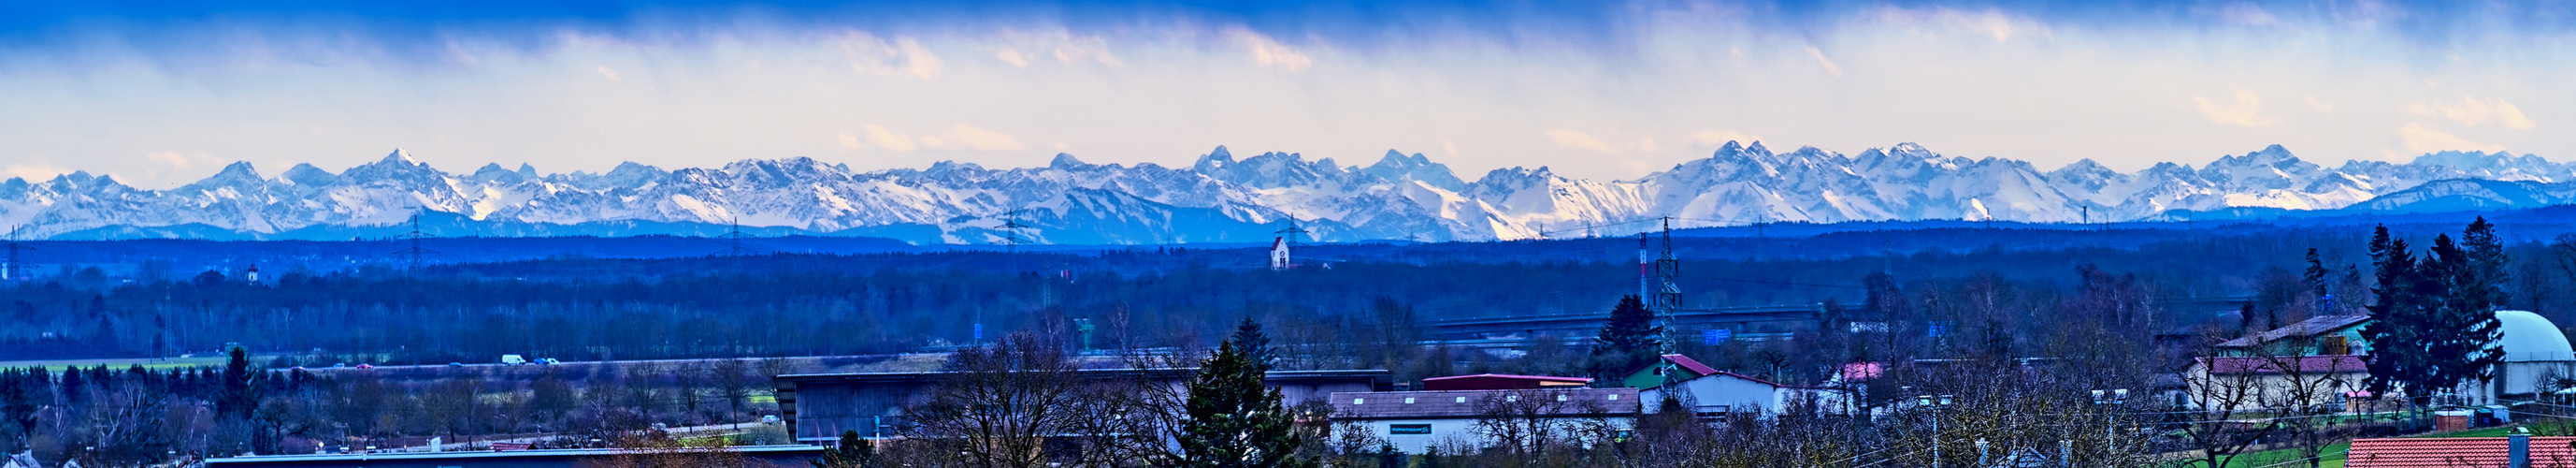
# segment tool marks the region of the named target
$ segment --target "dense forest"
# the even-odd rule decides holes
[[[1366,328],[1387,319],[1371,316],[1383,299],[1419,315],[1406,322],[1603,312],[1637,286],[1636,238],[1470,244],[1302,246],[1299,269],[1270,271],[1259,250],[1173,248],[1016,252],[992,250],[839,255],[790,253],[650,259],[558,258],[430,266],[417,270],[375,267],[326,272],[269,272],[254,283],[241,271],[212,270],[161,280],[121,278],[93,269],[0,284],[0,360],[203,355],[235,343],[261,354],[315,355],[314,364],[486,362],[504,353],[581,360],[893,353],[974,342],[1010,331],[1070,328],[1077,319],[1094,325],[1094,347],[1204,346],[1229,324],[1246,317],[1273,323],[1284,334]],[[2334,277],[2356,281],[2366,268],[2367,228],[2312,228],[2229,232],[1977,230],[1826,233],[1807,238],[1675,237],[1686,307],[1857,304],[1866,299],[1865,277],[1882,271],[1910,290],[1942,290],[1965,281],[1991,282],[2037,302],[2061,295],[2083,282],[2082,269],[2136,278],[2162,299],[2254,297],[2269,282],[2304,268],[2304,251],[2315,247]],[[2570,257],[2546,241],[2510,243],[2517,274],[2512,303],[2568,323]],[[1911,239],[1913,249],[1862,250],[1864,244],[1896,245],[1895,238]],[[2170,325],[2210,318],[2197,310],[2166,317]],[[1955,249],[1930,249],[1924,240],[1954,240]]]

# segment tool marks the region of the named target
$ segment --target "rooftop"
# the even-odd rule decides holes
[[[930,381],[952,373],[946,372],[885,372],[881,373],[832,373],[779,375],[776,380],[794,382],[895,382]],[[1370,369],[1366,370],[1321,370],[1269,371],[1264,379],[1272,382],[1310,380],[1336,380],[1362,378],[1373,378],[1377,380],[1391,379],[1391,371]],[[1198,368],[1156,368],[1152,369],[1089,369],[1072,371],[1077,374],[1095,378],[1140,377],[1159,378],[1187,378],[1195,375]]]
[[[2321,355],[2315,356],[2242,357],[2224,357],[2200,358],[2201,363],[2217,374],[2278,373],[2283,371],[2282,367],[2288,366],[2302,373],[2322,372],[2331,373],[2368,372],[2365,356],[2353,355]]]
[[[1427,378],[1422,380],[1423,390],[1492,390],[1582,386],[1591,382],[1592,378],[1503,374],[1478,374],[1473,375]]]
[[[2397,438],[2355,439],[2347,455],[2346,468],[2412,468],[2487,467],[2502,468],[2507,466],[2508,437],[2464,437],[2460,438]],[[2527,467],[2576,466],[2576,437],[2530,437]]]
[[[1639,388],[1559,388],[1543,389],[1375,392],[1337,392],[1330,396],[1334,419],[1426,419],[1479,417],[1483,412],[1480,407],[1493,400],[1514,401],[1523,398],[1538,398],[1540,404],[1523,408],[1546,416],[1569,417],[1601,416],[1605,417],[1633,415],[1639,411]]]
[[[2286,326],[2223,342],[2218,346],[2229,348],[2244,348],[2292,337],[2309,337],[2323,334],[2367,321],[2370,317],[2366,315],[2325,315],[2314,317]]]
[[[294,455],[255,455],[205,459],[207,465],[241,463],[277,463],[404,460],[437,459],[553,457],[575,457],[608,456],[623,453],[625,449],[549,449],[543,450],[423,452],[402,452]],[[745,454],[787,454],[820,453],[825,447],[810,445],[765,445],[732,447],[727,450]]]

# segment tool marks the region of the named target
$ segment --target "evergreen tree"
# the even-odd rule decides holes
[[[2494,316],[2494,308],[2503,297],[2500,265],[2482,265],[2476,254],[2467,246],[2454,244],[2447,234],[2436,237],[2422,280],[2438,285],[2427,287],[2440,292],[2439,299],[2428,305],[2433,312],[2426,335],[2433,373],[2429,388],[2451,388],[2463,383],[2491,379],[2495,366],[2503,362],[2503,351],[2494,345],[2501,338],[2501,324]],[[2484,228],[2482,219],[2470,226],[2471,233]]]
[[[1185,407],[1190,418],[1174,431],[1181,454],[1180,466],[1199,468],[1304,468],[1316,466],[1314,461],[1299,457],[1294,453],[1300,441],[1292,426],[1293,419],[1283,406],[1281,391],[1263,384],[1268,367],[1227,340],[1203,365],[1191,383]]]
[[[2489,379],[2505,356],[2494,344],[2501,336],[2501,325],[2494,316],[2494,309],[2504,301],[2505,258],[2491,226],[2480,217],[2462,233],[2467,244],[2457,243],[2448,235],[2437,235],[2425,258],[2415,258],[2404,240],[2391,238],[2384,226],[2378,228],[2369,245],[2377,271],[2376,301],[2369,307],[2374,320],[2361,331],[2372,347],[2369,386],[2376,393],[2400,388],[2411,396],[2422,397],[2448,391],[2464,383]]]
[[[1239,325],[1236,331],[1229,340],[1241,352],[1254,362],[1259,364],[1265,371],[1276,365],[1277,357],[1259,323],[1247,316]]]
[[[2366,308],[2373,318],[2360,332],[2373,349],[2367,365],[2370,375],[2367,386],[2376,394],[2399,389],[2420,392],[2424,388],[2417,385],[2429,379],[2422,330],[2426,318],[2418,306],[2415,294],[2417,287],[2415,262],[2404,240],[2392,238],[2387,228],[2379,225],[2369,244],[2369,252],[2375,268],[2373,291],[2376,300]]]
[[[216,414],[220,418],[248,420],[259,401],[257,382],[254,381],[255,373],[249,367],[244,349],[236,347],[229,350],[229,360],[223,372]]]
[[[2494,230],[2494,225],[2478,216],[2464,231],[2460,239],[2464,266],[2457,273],[2453,288],[2463,301],[2461,305],[2466,309],[2491,311],[2506,305],[2510,299],[2504,285],[2510,281],[2508,270],[2510,261]]]
[[[2319,311],[2325,314],[2335,314],[2333,297],[2328,287],[2328,276],[2331,272],[2323,265],[2317,249],[2308,248],[2305,258],[2307,265],[2301,278],[2308,284],[2312,293],[2319,302],[2318,306]]]
[[[808,461],[816,468],[877,468],[873,444],[853,430],[846,430],[841,435],[837,446],[825,451],[820,459]]]
[[[1662,328],[1656,325],[1654,313],[1644,306],[1640,297],[1636,295],[1623,296],[1596,337],[1597,342],[1592,351],[1592,371],[1596,378],[1617,378],[1619,373],[1630,372],[1650,363],[1660,356]]]

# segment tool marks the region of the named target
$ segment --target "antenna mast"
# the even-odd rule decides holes
[[[1648,304],[1650,309],[1656,312],[1666,327],[1665,333],[1670,335],[1674,317],[1681,309],[1682,295],[1677,285],[1678,261],[1674,253],[1671,232],[1672,217],[1663,217],[1659,257],[1654,260],[1655,290]],[[1667,339],[1664,345],[1668,353],[1671,349],[1672,343]]]

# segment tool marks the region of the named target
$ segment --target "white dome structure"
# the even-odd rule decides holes
[[[2501,336],[2496,343],[2504,352],[2506,362],[2576,361],[2576,348],[2572,348],[2566,336],[2553,322],[2533,312],[2518,310],[2501,310],[2494,313],[2501,326]]]

